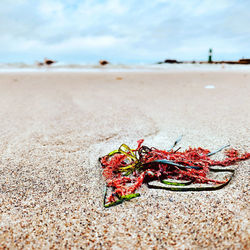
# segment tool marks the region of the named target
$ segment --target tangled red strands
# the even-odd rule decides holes
[[[222,188],[229,183],[234,173],[234,169],[215,169],[210,167],[215,166],[229,166],[239,161],[250,159],[250,153],[245,153],[240,155],[236,149],[229,149],[225,152],[226,158],[221,161],[212,160],[211,156],[228,146],[226,146],[214,152],[201,148],[190,148],[182,152],[178,151],[180,148],[174,151],[173,149],[181,138],[179,138],[170,150],[160,150],[153,147],[142,146],[143,140],[139,140],[138,145],[136,149],[131,149],[123,143],[118,150],[115,150],[99,159],[103,169],[103,174],[107,183],[107,187],[111,188],[112,192],[107,199],[108,202],[106,204],[106,191],[104,199],[104,206],[109,207],[121,203],[125,200],[129,200],[136,197],[140,196],[136,191],[143,183],[147,184],[149,188],[164,189],[174,191],[193,191],[214,190]],[[231,172],[230,178],[224,181],[214,180],[207,177],[209,172]],[[149,183],[156,180],[165,186],[161,186],[152,185]],[[204,184],[213,184],[209,186],[188,186],[195,183]]]

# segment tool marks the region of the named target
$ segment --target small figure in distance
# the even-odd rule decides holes
[[[36,64],[39,68],[40,67],[44,66],[44,63],[42,62],[37,61]]]
[[[50,59],[44,58],[44,65],[48,65],[49,66],[57,62],[55,61]]]
[[[100,60],[99,63],[100,65],[104,66],[108,64],[109,64],[109,62],[105,60]]]

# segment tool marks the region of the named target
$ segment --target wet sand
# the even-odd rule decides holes
[[[249,196],[248,192],[249,176],[249,161],[240,163],[233,167],[238,169],[232,182],[222,190],[211,192],[192,192],[178,193],[161,190],[149,190],[145,185],[140,189],[141,197],[109,209],[104,209],[102,205],[104,184],[97,158],[117,148],[122,142],[134,147],[138,139],[145,138],[145,145],[166,149],[182,134],[184,134],[180,147],[200,146],[214,150],[230,142],[232,146],[245,151],[249,151],[250,97],[250,73],[242,72],[221,72],[135,73],[51,73],[0,73],[0,248],[37,249],[59,248],[130,249],[202,249],[249,249]],[[210,84],[215,88],[204,88]]]

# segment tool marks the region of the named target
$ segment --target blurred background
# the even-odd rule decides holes
[[[12,63],[16,62],[33,63],[37,60],[42,60],[46,56],[65,63],[94,63],[103,58],[114,63],[132,64],[137,63],[153,63],[170,58],[181,60],[207,60],[208,48],[213,48],[213,60],[237,60],[244,57],[250,59],[250,17],[249,13],[250,7],[250,1],[244,0],[201,0],[156,0],[152,1],[140,0],[37,0],[0,0],[0,63]]]

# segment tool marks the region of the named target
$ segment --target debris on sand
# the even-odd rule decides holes
[[[42,62],[36,62],[36,64],[39,68],[40,67],[44,66],[44,63]]]
[[[196,148],[189,147],[186,151],[180,152],[180,147],[174,151],[175,147],[181,139],[181,136],[169,150],[160,150],[156,148],[142,145],[144,140],[142,139],[138,141],[138,145],[136,149],[132,149],[123,143],[119,148],[100,158],[99,159],[103,169],[103,176],[105,177],[107,185],[105,190],[104,201],[104,207],[110,207],[140,196],[140,193],[135,193],[142,184],[146,183],[149,188],[162,189],[173,191],[205,191],[216,190],[222,188],[228,184],[234,175],[234,169],[222,168],[211,168],[214,166],[219,166],[224,167],[232,165],[239,161],[245,160],[250,158],[250,153],[241,154],[235,149],[229,149],[225,152],[226,158],[220,161],[211,159],[212,156],[230,145],[225,146],[214,152],[200,147]],[[211,172],[223,172],[230,173],[230,177],[224,181],[211,179],[207,176]],[[149,184],[153,181],[157,181],[161,185]],[[107,188],[112,189],[107,199]],[[190,184],[201,184],[199,185],[192,185]]]
[[[100,60],[99,63],[100,65],[104,66],[108,64],[109,64],[109,62],[105,60]]]
[[[49,66],[57,62],[57,61],[52,60],[50,59],[44,58],[44,62],[38,62],[40,61],[36,62],[36,65],[39,67],[45,66],[45,65]]]
[[[51,65],[57,62],[57,61],[52,60],[50,59],[44,58],[44,64],[47,65]]]

